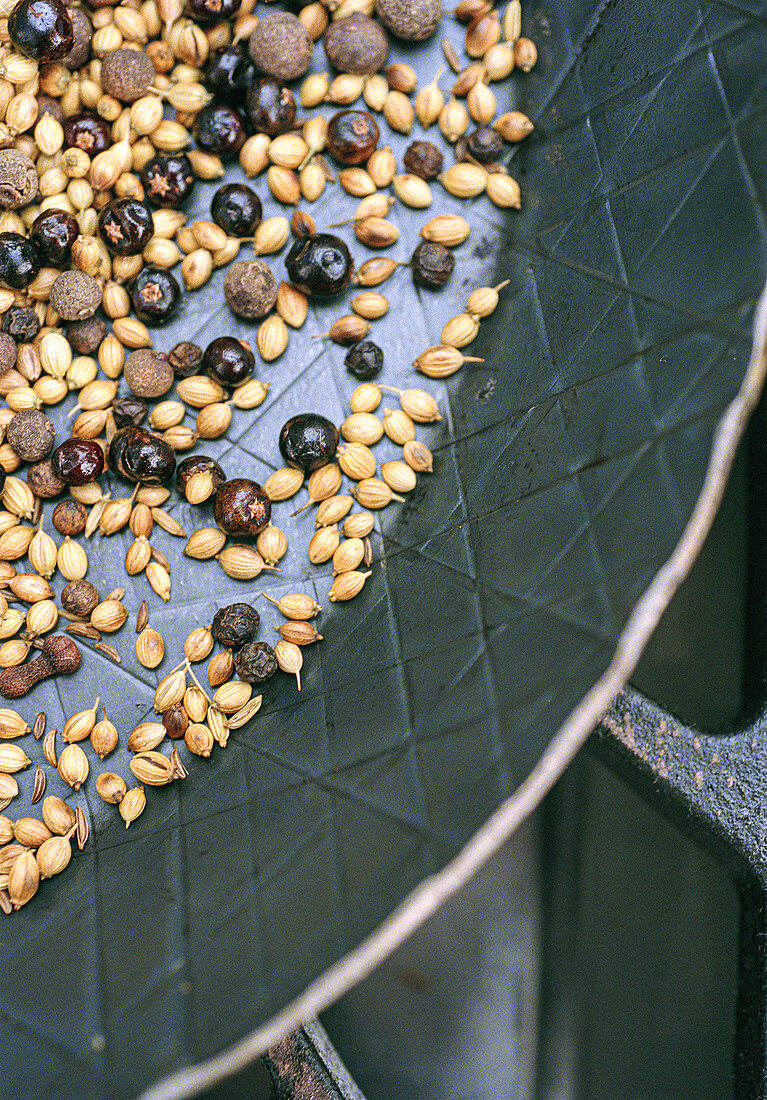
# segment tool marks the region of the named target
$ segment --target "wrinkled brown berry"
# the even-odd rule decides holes
[[[323,45],[329,62],[339,72],[360,75],[374,74],[385,64],[389,45],[386,33],[376,21],[361,12],[355,12],[347,17],[331,22],[323,35]]]
[[[306,72],[312,60],[313,42],[304,26],[296,16],[288,12],[270,12],[261,17],[249,41],[250,55],[260,72],[283,81],[294,81]]]
[[[53,499],[61,494],[66,488],[66,483],[55,474],[51,460],[46,459],[30,466],[27,472],[27,484],[34,494],[41,499]]]
[[[273,676],[277,670],[278,666],[274,651],[267,643],[258,641],[251,641],[240,649],[235,656],[235,669],[240,679],[247,683],[261,683]]]
[[[243,602],[239,602],[227,606],[219,610],[214,617],[211,628],[214,639],[221,645],[232,648],[241,647],[253,639],[258,630],[260,619],[259,612],[249,604]]]
[[[271,514],[271,502],[262,487],[253,480],[245,478],[238,478],[225,482],[216,493],[214,504],[214,514],[216,523],[226,534],[238,537],[254,538],[268,525]]]
[[[100,596],[98,591],[92,583],[86,580],[76,580],[66,584],[61,593],[61,605],[67,612],[80,618],[88,618],[100,601]]]
[[[47,457],[52,451],[56,433],[54,425],[44,413],[36,409],[27,409],[18,412],[12,417],[6,430],[6,440],[20,459],[30,462],[37,462]]]
[[[16,149],[0,149],[0,208],[14,210],[29,204],[36,197],[38,186],[38,175],[34,164],[30,158]]]
[[[80,355],[91,355],[97,351],[106,334],[106,324],[100,319],[93,316],[84,320],[70,322],[67,326],[66,332],[67,338],[74,351]]]
[[[227,271],[224,280],[224,296],[231,310],[237,315],[246,319],[253,319],[265,316],[273,307],[277,298],[277,283],[269,267],[262,259],[232,263]]]
[[[126,48],[120,48],[104,55],[101,64],[101,84],[104,92],[129,105],[146,94],[156,75],[154,66],[149,56],[142,51]]]
[[[87,510],[83,504],[73,499],[67,499],[59,503],[54,509],[52,516],[52,522],[55,529],[61,534],[65,536],[75,537],[84,531],[88,516]],[[70,581],[70,585],[78,583]],[[62,489],[65,484],[62,482]]]
[[[174,378],[173,369],[167,357],[150,349],[142,348],[131,353],[126,360],[123,373],[126,382],[132,393],[141,398],[156,398],[168,392],[173,384]]]
[[[102,297],[101,288],[94,277],[76,268],[60,273],[50,290],[50,302],[57,314],[65,321],[79,321],[92,317],[100,305]]]

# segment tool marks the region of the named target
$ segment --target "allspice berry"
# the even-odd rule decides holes
[[[261,18],[249,41],[250,56],[261,73],[273,76],[283,81],[292,81],[303,75],[311,63],[313,51],[313,41],[298,17],[288,12],[270,12]]]
[[[6,333],[0,333],[0,377],[15,366],[17,355],[17,347],[16,342],[11,336]]]
[[[131,104],[146,94],[156,75],[156,71],[150,58],[144,51],[125,48],[120,48],[104,55],[101,64],[101,84],[104,92],[123,103]]]
[[[123,374],[126,382],[133,394],[143,398],[155,398],[163,395],[169,391],[174,381],[174,371],[167,357],[150,349],[142,348],[131,353],[125,362]]]
[[[86,580],[76,580],[66,584],[61,593],[60,599],[62,607],[71,614],[81,618],[88,618],[100,601],[100,596],[98,591],[92,583]]]
[[[437,29],[442,15],[442,0],[376,0],[376,14],[387,29],[397,37],[408,40],[420,41],[431,37]]]
[[[67,339],[75,352],[80,355],[88,356],[96,352],[106,335],[106,324],[97,317],[90,317],[86,319],[70,322],[67,326],[66,333]]]
[[[26,409],[16,413],[9,422],[6,432],[6,440],[19,458],[29,462],[37,462],[47,457],[53,449],[56,432],[53,424],[44,413],[36,409]]]
[[[76,268],[61,273],[56,279],[50,291],[50,302],[58,316],[66,321],[79,321],[91,318],[100,305],[102,298],[101,288],[94,277]]]
[[[1,149],[0,154],[0,207],[13,210],[28,205],[36,197],[38,186],[38,176],[33,162],[29,157],[15,149]]]
[[[50,458],[30,465],[27,474],[27,484],[34,494],[41,499],[53,499],[61,494],[67,487],[66,483],[55,474]],[[71,501],[72,505],[77,502]]]
[[[328,60],[338,72],[359,75],[373,74],[384,66],[388,53],[388,39],[385,32],[377,22],[361,12],[356,12],[348,16],[330,23],[323,37],[323,44]]]
[[[269,267],[263,260],[256,259],[248,261],[242,261],[231,264],[225,276],[223,287],[226,301],[232,311],[239,316],[246,319],[253,319],[263,317],[274,307],[277,297],[277,283]]]

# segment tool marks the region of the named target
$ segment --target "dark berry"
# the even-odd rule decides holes
[[[53,499],[63,493],[67,486],[55,473],[50,458],[30,465],[27,471],[27,484],[34,494],[41,499]]]
[[[335,113],[329,121],[327,133],[327,150],[336,159],[347,165],[357,165],[367,160],[375,150],[379,139],[379,128],[373,116],[366,111],[356,110],[346,110]]]
[[[175,485],[178,492],[185,493],[186,487],[191,477],[198,473],[209,472],[213,482],[214,490],[218,490],[226,480],[226,476],[223,470],[217,462],[209,456],[200,454],[190,456],[181,461],[176,470],[176,480]]]
[[[241,648],[235,656],[235,669],[240,679],[248,683],[261,683],[273,676],[277,670],[278,666],[274,651],[267,643],[258,641],[251,641]]]
[[[197,116],[195,127],[195,138],[200,148],[206,151],[226,158],[235,156],[244,143],[246,136],[245,125],[241,114],[232,107],[224,104],[211,103],[204,107]]]
[[[350,252],[344,241],[335,235],[324,233],[316,233],[294,241],[285,259],[286,269],[292,283],[307,294],[325,297],[338,294],[349,285],[354,268]]]
[[[483,164],[495,162],[502,153],[504,146],[502,136],[492,127],[480,127],[467,136],[466,141],[467,152],[476,160]]]
[[[106,334],[106,324],[96,316],[77,321],[67,323],[66,335],[71,347],[80,355],[91,355],[97,351]]]
[[[253,480],[245,478],[236,478],[226,482],[217,490],[214,503],[214,515],[216,523],[226,534],[238,537],[254,538],[269,524],[271,513],[271,502],[262,487]]]
[[[7,333],[17,341],[24,343],[31,342],[37,334],[40,328],[40,322],[34,310],[29,307],[19,306],[12,306],[2,317],[2,331]]]
[[[172,448],[159,436],[141,427],[126,426],[118,430],[113,437],[109,449],[109,460],[112,467],[129,480],[150,484],[158,484],[169,479],[175,471],[175,454]]]
[[[254,130],[273,137],[291,129],[296,116],[296,104],[294,94],[273,77],[263,77],[255,82],[248,90],[246,105],[248,117]]]
[[[0,277],[11,287],[15,289],[23,289],[31,283],[39,272],[42,263],[39,253],[32,242],[18,233],[8,232],[0,234]]]
[[[335,455],[339,440],[339,432],[333,423],[323,416],[312,413],[305,413],[294,416],[283,425],[279,437],[279,449],[284,459],[289,466],[311,472],[329,463]]]
[[[241,5],[241,0],[187,0],[187,5],[191,15],[200,22],[214,22],[224,19],[229,19],[237,13]]]
[[[99,443],[94,440],[72,437],[58,446],[51,457],[54,474],[68,485],[82,485],[94,480],[101,475],[105,466],[104,453]]]
[[[52,523],[54,527],[60,534],[74,537],[82,533],[85,528],[89,513],[83,504],[73,499],[66,499],[55,506],[52,516]]]
[[[64,148],[76,147],[84,151],[92,158],[99,153],[107,150],[111,145],[111,129],[108,123],[98,115],[90,112],[83,112],[67,117],[64,123]]]
[[[144,267],[132,283],[130,294],[136,316],[145,323],[161,325],[167,322],[175,313],[181,297],[181,289],[178,282],[168,270],[151,267]]]
[[[83,579],[68,582],[62,590],[60,599],[63,608],[71,614],[81,618],[88,618],[100,601],[100,595],[95,586],[89,581]]]
[[[244,184],[233,183],[222,186],[215,192],[211,204],[211,214],[213,219],[230,237],[248,237],[253,235],[262,218],[262,205],[260,199],[252,189]]]
[[[200,373],[202,365],[203,350],[196,344],[186,341],[182,341],[173,348],[169,354],[169,362],[173,368],[175,377],[180,380]]]
[[[444,161],[443,155],[439,148],[429,141],[415,141],[407,149],[403,158],[404,165],[410,173],[414,174],[425,180],[429,181],[437,177],[442,170]]]
[[[191,194],[195,180],[190,161],[183,153],[166,154],[158,153],[149,160],[141,170],[140,176],[147,201],[157,206],[175,209],[181,206],[187,197]]]
[[[165,728],[168,738],[175,740],[181,739],[184,735],[189,725],[189,717],[182,703],[176,703],[163,712],[162,717],[162,724]]]
[[[117,429],[127,426],[139,426],[146,417],[148,409],[147,403],[144,399],[134,396],[123,396],[115,399],[112,403],[111,409]]]
[[[411,259],[411,265],[414,281],[417,285],[431,289],[441,288],[447,281],[455,265],[455,257],[450,249],[441,244],[422,240],[413,252]]]
[[[153,223],[150,209],[145,203],[134,199],[123,198],[112,200],[104,206],[99,217],[99,232],[110,252],[118,256],[137,255],[141,253],[153,235]]]
[[[221,645],[234,648],[239,648],[252,640],[257,633],[260,621],[260,616],[257,610],[247,603],[239,602],[227,606],[219,610],[214,617],[211,627],[211,632],[215,640]]]
[[[243,46],[239,43],[218,48],[212,55],[209,61],[205,78],[206,85],[219,101],[241,104],[247,91],[256,79],[255,65]]]
[[[255,367],[255,358],[249,347],[233,337],[224,336],[214,339],[206,348],[203,359],[203,369],[224,386],[236,386],[250,377]]]
[[[381,371],[383,364],[383,353],[381,348],[373,342],[365,340],[358,343],[351,347],[345,358],[345,365],[349,373],[360,381],[365,381],[375,378]]]
[[[51,266],[63,267],[70,263],[72,246],[80,233],[80,228],[74,216],[63,211],[51,209],[39,215],[32,224],[29,234],[30,239],[36,247],[44,261]]]
[[[19,0],[8,17],[8,35],[20,53],[42,63],[58,61],[66,55],[74,44],[74,32],[71,17],[61,0]]]

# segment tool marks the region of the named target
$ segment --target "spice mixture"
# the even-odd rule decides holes
[[[68,7],[60,0],[19,0],[0,25],[0,397],[0,695],[16,701],[45,679],[74,673],[92,648],[120,664],[120,651],[103,637],[119,633],[132,616],[123,586],[101,593],[88,579],[88,539],[130,532],[123,570],[144,580],[162,601],[172,601],[172,569],[157,532],[184,540],[183,554],[247,583],[278,567],[289,546],[276,516],[305,487],[309,498],[292,515],[310,511],[307,560],[332,569],[329,602],[351,601],[372,575],[374,512],[404,499],[433,468],[433,455],[416,430],[441,419],[437,399],[422,388],[395,389],[380,382],[388,353],[371,337],[390,304],[380,287],[403,265],[417,287],[436,292],[454,276],[455,252],[472,233],[466,217],[439,210],[439,194],[518,209],[522,192],[503,161],[534,127],[521,111],[499,112],[494,85],[536,64],[536,47],[522,32],[521,1],[464,0],[447,16],[439,0],[323,0],[255,13],[255,0],[93,0],[88,7]],[[51,768],[75,792],[89,781],[129,826],[145,809],[148,788],[187,778],[189,754],[206,757],[259,712],[258,687],[281,670],[301,685],[304,648],[323,640],[314,623],[323,608],[307,593],[250,593],[186,636],[182,661],[157,683],[152,716],[128,731],[116,728],[100,700],[68,717],[60,732],[9,707],[0,709],[0,910],[8,914],[33,898],[42,879],[61,873],[89,836],[84,810],[44,791]],[[311,303],[342,299],[349,304],[316,339],[333,340],[357,386],[341,426],[308,408],[294,408],[271,446],[284,463],[261,485],[197,449],[225,436],[235,413],[258,409],[269,393],[260,368],[286,353],[293,332],[308,324]],[[190,341],[164,347],[161,329],[218,268],[226,268],[222,293],[231,312],[253,326],[253,342],[219,334],[203,348]],[[475,289],[435,343],[415,356],[414,367],[430,379],[444,379],[474,358],[463,353],[497,305],[504,284]],[[440,42],[442,66],[424,87],[407,62],[387,63],[392,40],[424,42],[449,18],[465,25],[464,58],[447,37]],[[165,660],[165,642],[143,600],[135,613],[135,657],[149,671]],[[389,213],[396,204],[428,212],[405,265],[382,253],[400,238]],[[41,745],[29,788],[41,818],[7,816],[30,758],[19,741],[30,733]],[[253,185],[223,181],[211,199],[209,219],[188,221],[183,209],[199,182],[222,181],[235,161]],[[339,188],[357,202],[346,220],[359,246],[352,250],[322,215],[326,188]],[[200,512],[200,526],[188,533],[172,513],[174,491]],[[258,637],[269,604],[283,617],[274,646]],[[125,777],[100,765],[123,741],[131,757]],[[379,463],[373,447],[386,436],[402,456]],[[103,490],[99,480],[106,471],[128,484],[120,497]],[[78,400],[67,421],[47,415],[73,392]],[[412,134],[400,166],[386,136]],[[266,195],[293,213],[262,217]],[[57,598],[50,581],[66,581]],[[44,529],[48,501],[53,532]]]

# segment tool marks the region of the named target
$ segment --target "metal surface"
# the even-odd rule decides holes
[[[468,287],[509,277],[513,284],[471,350],[487,359],[435,391],[445,420],[423,435],[438,455],[436,472],[402,507],[381,516],[374,547],[380,562],[359,600],[322,615],[323,647],[307,656],[302,696],[285,678],[268,685],[261,715],[209,761],[193,761],[188,782],[156,793],[131,831],[85,790],[94,840],[61,878],[45,885],[33,904],[0,926],[8,981],[0,991],[6,1096],[111,1097],[130,1096],[168,1072],[216,1053],[278,1008],[373,928],[418,881],[443,866],[534,763],[552,733],[607,664],[627,615],[680,534],[699,491],[716,420],[744,374],[753,304],[765,276],[762,182],[767,176],[763,59],[766,31],[759,4],[602,4],[571,0],[527,11],[542,56],[533,75],[513,80],[513,102],[535,119],[536,133],[512,158],[526,198],[522,215],[506,216],[480,200],[470,205],[473,231],[446,294],[414,294],[402,268],[385,289],[395,307],[375,332],[386,352],[385,383],[418,385],[409,364],[463,305]],[[228,581],[215,563],[191,564],[167,538],[160,543],[173,562],[174,600],[166,608],[135,578],[125,599],[132,612],[147,595],[154,626],[166,633],[168,657],[153,678],[135,663],[130,629],[117,638],[121,669],[92,651],[78,675],[27,700],[25,714],[45,707],[53,725],[100,694],[121,729],[131,728],[151,707],[153,685],[176,661],[184,633],[231,599],[313,586],[323,603],[330,578],[305,566],[311,518],[289,521],[287,505],[274,515],[292,543],[282,574],[253,586]],[[339,349],[313,340],[342,309],[339,304],[315,308],[283,359],[259,372],[271,382],[270,398],[255,415],[236,412],[229,441],[205,446],[230,471],[263,478],[279,463],[276,435],[286,416],[310,407],[340,421],[351,387]],[[235,332],[253,338],[221,305],[221,271],[156,345]],[[121,581],[125,539],[93,540],[91,577],[105,592]],[[404,230],[393,255],[406,260],[422,217],[397,209],[392,217]],[[350,216],[355,203],[334,189],[323,202],[320,221]],[[411,55],[425,81],[439,65],[434,41]],[[173,511],[191,531],[202,519],[184,504]],[[200,188],[193,213],[205,214],[213,187]],[[467,209],[439,192],[439,210]],[[52,775],[48,793],[69,794]],[[265,638],[274,622],[262,601]],[[109,765],[125,772],[125,755]]]

